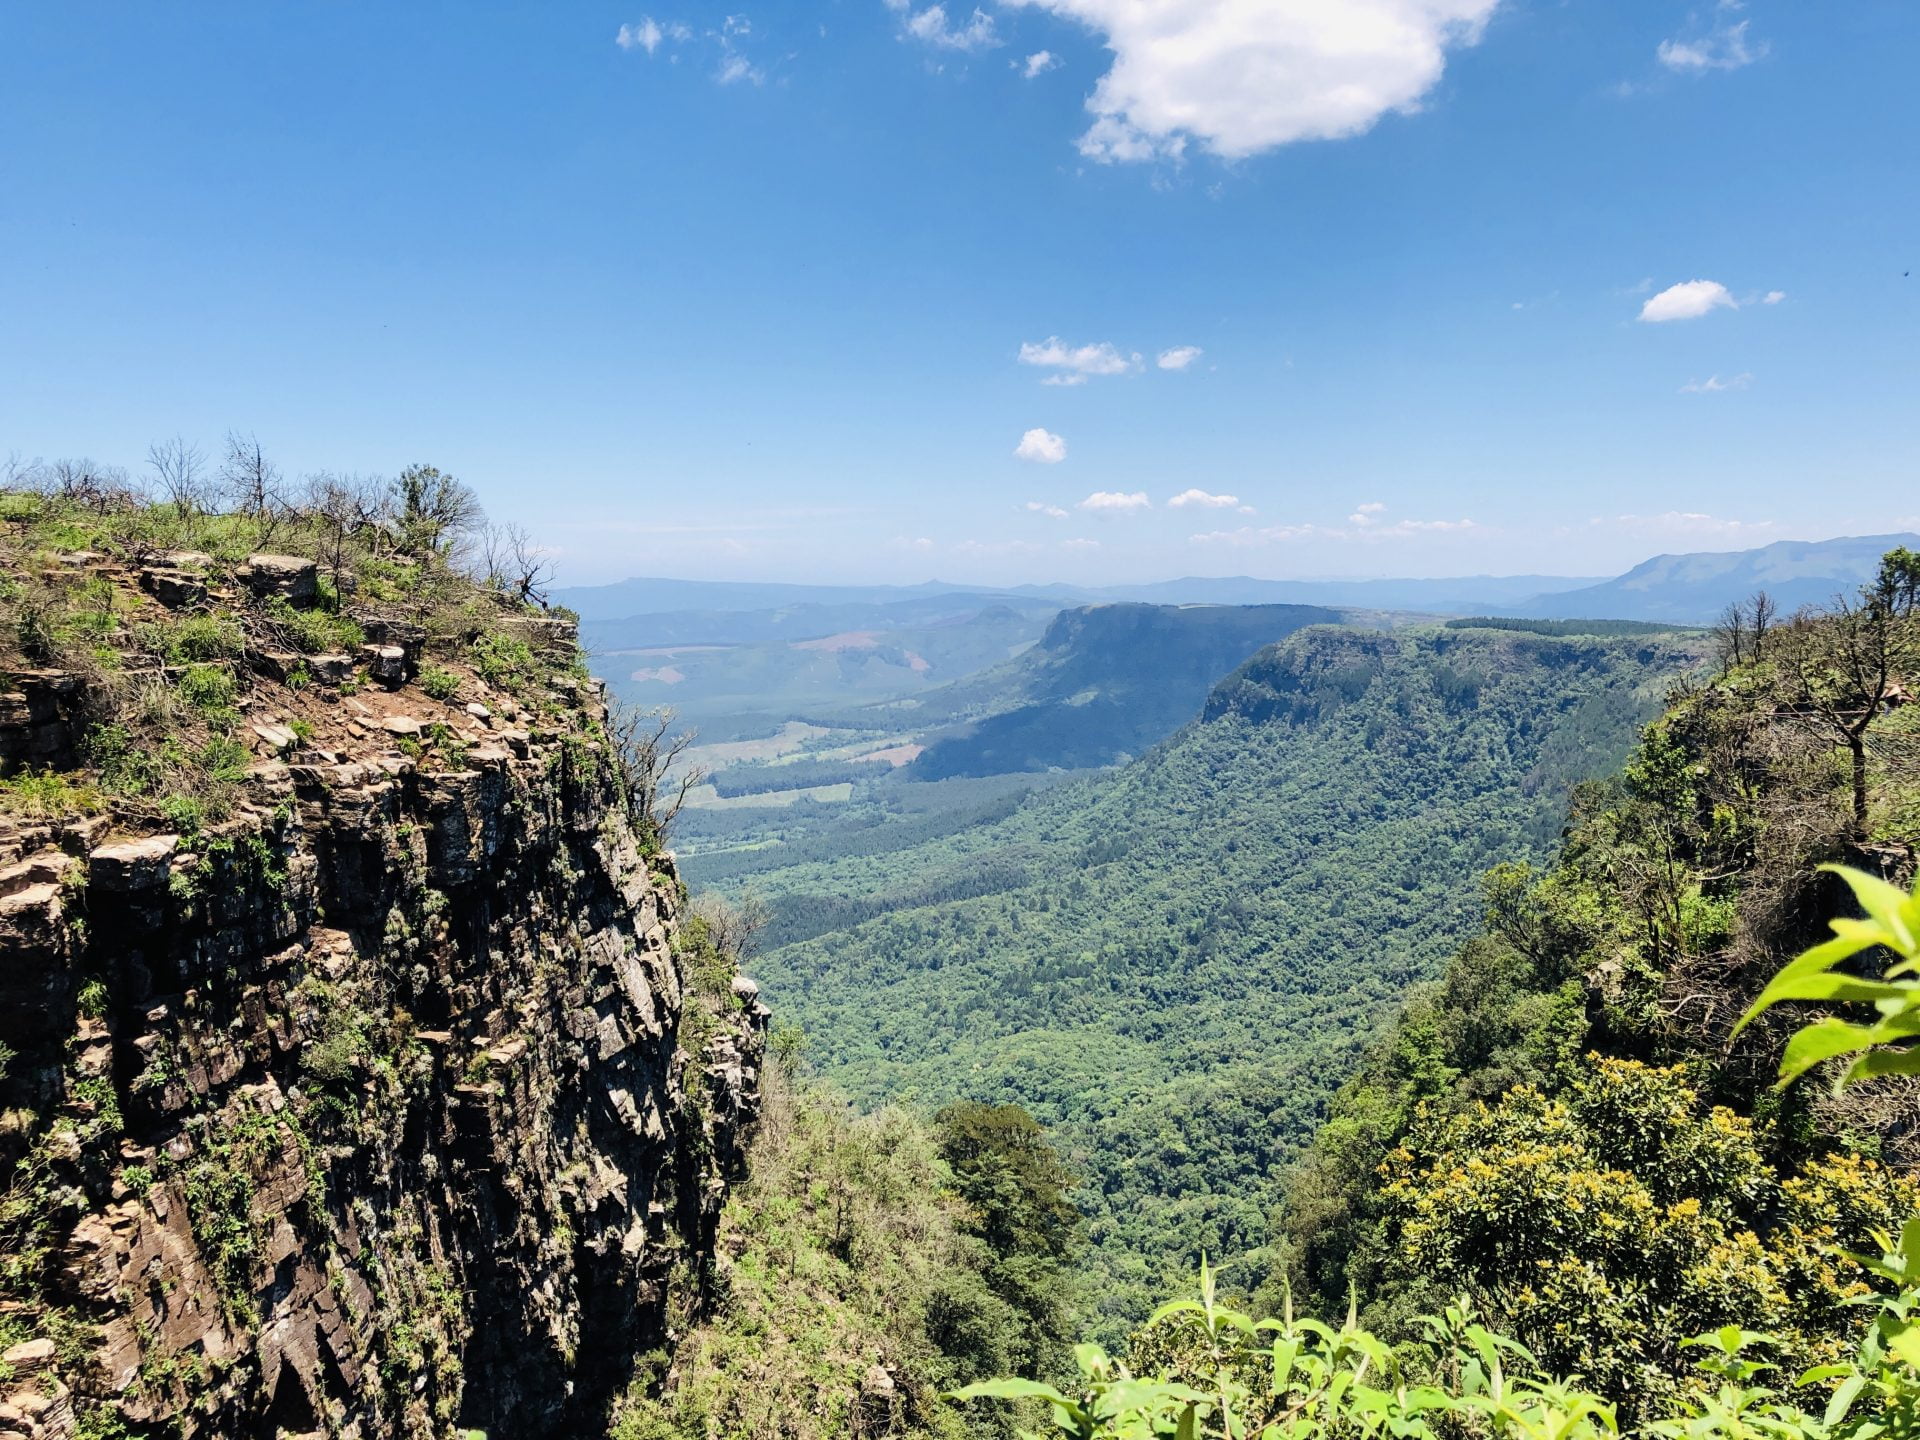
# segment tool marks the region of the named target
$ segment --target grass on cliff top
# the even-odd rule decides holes
[[[418,685],[424,734],[395,742],[419,763],[456,770],[465,763],[455,727],[434,717],[475,700],[519,713],[523,723],[569,732],[585,722],[565,687],[587,678],[578,653],[537,649],[509,626],[515,616],[542,616],[543,565],[519,533],[491,529],[467,487],[429,467],[413,467],[391,485],[315,477],[296,501],[271,498],[219,511],[199,497],[156,499],[140,494],[102,468],[60,465],[20,474],[0,494],[0,670],[58,670],[78,677],[81,689],[63,704],[75,738],[72,770],[37,769],[0,778],[0,812],[41,820],[111,809],[189,832],[230,812],[256,751],[248,720],[271,718],[294,733],[294,750],[349,747],[337,701],[371,684],[361,649],[374,623],[416,628],[423,641]],[[319,570],[312,603],[256,597],[239,579],[249,557],[262,552],[310,558]],[[147,569],[174,570],[206,586],[207,600],[169,609],[140,585]],[[344,684],[321,684],[313,656],[347,655],[353,666]]]

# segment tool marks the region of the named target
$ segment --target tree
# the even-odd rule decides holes
[[[647,710],[615,704],[610,717],[610,728],[622,769],[630,822],[655,846],[661,846],[692,791],[706,779],[704,768],[681,763],[696,737],[692,730],[674,731],[675,715],[671,709]]]
[[[1777,603],[1762,589],[1745,602],[1733,601],[1723,611],[1713,633],[1723,670],[1762,659],[1767,637],[1777,618]]]
[[[302,509],[324,530],[327,547],[327,563],[336,580],[345,572],[347,551],[355,537],[379,534],[388,517],[388,497],[384,481],[352,475],[340,476],[323,472],[308,477]]]
[[[1920,617],[1916,617],[1916,601],[1920,596],[1920,558],[1902,548],[1886,555],[1876,579],[1854,601],[1840,596],[1830,613],[1802,612],[1782,631],[1775,652],[1786,688],[1783,716],[1841,743],[1849,752],[1854,829],[1862,837],[1868,830],[1868,734],[1920,657]]]
[[[277,513],[282,501],[279,470],[265,455],[256,435],[230,431],[227,436],[221,477],[228,501],[236,511],[253,519],[259,527],[262,545],[270,539]]]
[[[1080,1216],[1067,1197],[1076,1180],[1032,1117],[1020,1106],[962,1101],[944,1108],[935,1119],[941,1154],[953,1173],[955,1191],[968,1207],[967,1228],[984,1242],[995,1259],[987,1274],[988,1286],[1021,1316],[1023,1323],[1020,1372],[1031,1377],[1052,1369],[1067,1329],[1063,1266],[1077,1248]]]
[[[190,518],[209,509],[215,497],[204,450],[181,437],[177,437],[150,445],[146,464],[154,472],[156,483],[162,496],[171,503],[183,518]]]
[[[544,609],[547,603],[545,591],[553,576],[552,564],[521,525],[510,524],[486,527],[482,543],[482,577],[486,583],[523,604],[538,604]]]
[[[402,471],[393,484],[394,521],[400,546],[418,558],[447,558],[455,544],[484,523],[484,513],[475,493],[466,484],[430,465],[415,464]]]

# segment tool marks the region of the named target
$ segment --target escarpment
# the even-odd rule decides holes
[[[683,888],[633,803],[597,687],[581,670],[570,627],[448,581],[432,607],[406,593],[420,562],[375,555],[355,575],[286,556],[137,559],[90,552],[19,577],[73,614],[85,594],[107,615],[83,664],[11,670],[0,689],[0,745],[11,773],[0,838],[0,1437],[108,1436],[569,1436],[592,1433],[641,1354],[668,1344],[669,1301],[698,1295],[744,1129],[754,1116],[764,1010],[726,966],[688,964],[676,943]]]

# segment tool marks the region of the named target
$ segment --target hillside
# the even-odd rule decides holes
[[[1110,779],[1065,787],[1032,800],[1009,817],[906,849],[795,866],[755,877],[775,916],[760,971],[784,1018],[805,1027],[816,1063],[859,1099],[937,1102],[958,1095],[1021,1102],[1055,1127],[1089,1178],[1086,1190],[1105,1312],[1118,1324],[1205,1251],[1239,1256],[1263,1242],[1266,1190],[1373,1023],[1408,983],[1433,975],[1476,919],[1473,878],[1494,862],[1542,856],[1559,829],[1570,784],[1616,765],[1672,680],[1696,661],[1698,646],[1682,640],[1555,639],[1488,630],[1389,635],[1315,627],[1263,651],[1212,692],[1204,718]]]
[[[1302,1300],[1327,1309],[1358,1293],[1368,1320],[1403,1339],[1414,1311],[1472,1292],[1491,1322],[1622,1402],[1625,1419],[1685,1389],[1688,1338],[1729,1322],[1769,1334],[1787,1374],[1837,1359],[1869,1277],[1850,1259],[1914,1213],[1919,1105],[1911,1050],[1843,1092],[1830,1065],[1783,1093],[1771,1086],[1788,1040],[1810,1008],[1791,1004],[1736,1034],[1736,1022],[1789,957],[1837,932],[1857,902],[1821,862],[1840,862],[1910,889],[1920,838],[1920,559],[1898,551],[1849,610],[1759,627],[1749,607],[1712,680],[1677,697],[1618,777],[1584,788],[1555,864],[1543,870],[1506,865],[1486,877],[1486,926],[1405,1009],[1343,1089],[1286,1198],[1270,1299],[1278,1301],[1283,1276]],[[1819,1001],[1885,1000],[1888,991],[1853,980],[1795,993]],[[1854,725],[1864,739],[1857,789],[1848,755]]]
[[[1637,619],[1706,625],[1717,622],[1728,605],[1745,601],[1759,591],[1767,592],[1783,615],[1807,605],[1824,607],[1840,595],[1850,595],[1873,575],[1883,554],[1896,547],[1920,544],[1920,537],[1908,533],[1811,542],[1782,541],[1753,550],[1660,555],[1605,583],[1536,597],[1511,612],[1542,617]]]
[[[1109,765],[1142,753],[1190,719],[1214,684],[1258,649],[1308,625],[1339,623],[1339,612],[1308,606],[1160,606],[1119,604],[1062,610],[1036,644],[1013,660],[915,700],[875,710],[889,719],[936,727],[921,734],[924,749],[909,768],[910,778],[927,780],[1050,769],[1080,769]]]

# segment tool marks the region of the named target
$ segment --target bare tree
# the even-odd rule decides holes
[[[268,538],[282,501],[279,470],[266,458],[256,435],[230,431],[226,438],[226,447],[221,476],[227,497],[236,510],[256,520],[261,527],[262,544]]]
[[[327,551],[324,557],[337,585],[346,571],[346,557],[356,541],[384,534],[390,513],[386,483],[381,479],[321,472],[307,477],[300,511],[321,529]]]
[[[1871,727],[1901,691],[1901,682],[1912,677],[1920,652],[1920,557],[1899,549],[1886,556],[1874,584],[1865,587],[1856,601],[1839,596],[1830,614],[1802,613],[1778,634],[1773,652],[1787,686],[1783,716],[1844,746],[1849,754],[1855,832],[1864,837],[1868,826],[1868,738]]]
[[[196,445],[176,435],[173,439],[149,445],[147,467],[153,471],[160,494],[175,507],[182,517],[190,518],[209,509],[214,498],[214,489],[208,472],[206,453]]]
[[[1764,589],[1756,592],[1750,603],[1750,629],[1752,658],[1757,661],[1763,657],[1768,635],[1778,619],[1777,603]]]
[[[125,471],[119,467],[106,465],[86,458],[56,460],[49,465],[33,467],[38,488],[63,499],[86,505],[102,513],[131,505],[137,497]]]
[[[0,491],[36,490],[41,488],[39,473],[43,467],[38,460],[29,461],[17,452],[9,452],[4,460],[0,460]]]
[[[1756,592],[1748,601],[1733,601],[1726,606],[1713,629],[1715,645],[1723,670],[1761,659],[1765,651],[1767,637],[1776,620],[1776,602],[1763,590]]]
[[[719,951],[731,957],[737,965],[745,965],[757,951],[760,938],[771,920],[771,910],[757,895],[747,894],[734,901],[710,892],[701,896],[694,906],[694,913],[705,921],[711,941]]]
[[[671,709],[648,710],[616,704],[609,721],[623,772],[630,822],[656,845],[662,845],[692,791],[706,780],[704,768],[683,763],[697,735],[691,730],[674,731],[675,715]]]
[[[546,589],[553,577],[552,564],[522,525],[509,523],[501,526],[487,526],[482,539],[482,577],[486,583],[523,604],[537,604],[543,608],[547,606]]]

